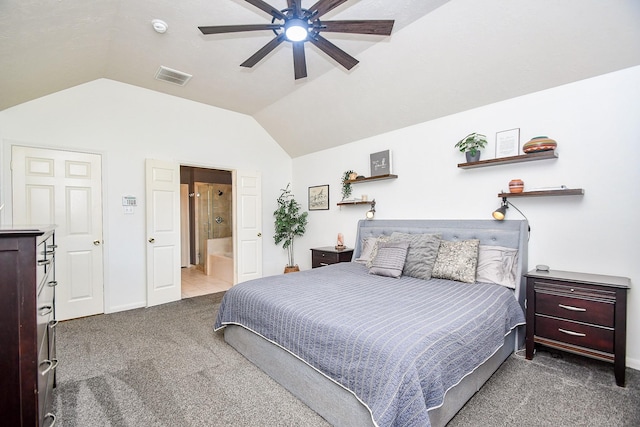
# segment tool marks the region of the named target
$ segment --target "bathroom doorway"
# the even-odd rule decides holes
[[[182,298],[186,298],[228,290],[233,284],[234,279],[233,238],[232,175],[231,171],[181,166],[180,171],[181,179],[182,275]]]

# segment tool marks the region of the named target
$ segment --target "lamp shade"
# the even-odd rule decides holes
[[[492,213],[493,218],[500,221],[504,220],[506,213],[507,207],[509,207],[505,204],[503,204],[503,205]]]

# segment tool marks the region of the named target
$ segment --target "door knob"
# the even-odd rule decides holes
[[[154,243],[155,241],[155,239],[153,238],[149,238],[148,241],[150,243]]]
[[[95,246],[99,246],[101,243],[101,241],[99,240],[94,240],[93,243]]]
[[[259,232],[258,234],[257,232],[257,237],[261,237],[262,235],[263,234]]]

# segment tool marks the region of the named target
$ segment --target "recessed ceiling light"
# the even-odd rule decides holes
[[[166,32],[168,28],[168,25],[163,20],[157,19],[153,19],[151,22],[153,27],[155,31],[161,34]]]

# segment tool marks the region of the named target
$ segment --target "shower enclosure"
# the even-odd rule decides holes
[[[218,265],[225,260],[211,259],[216,256],[226,258],[232,263],[232,186],[228,184],[218,184],[195,182],[195,191],[196,241],[197,267],[210,274],[212,269],[219,270],[224,266]]]

